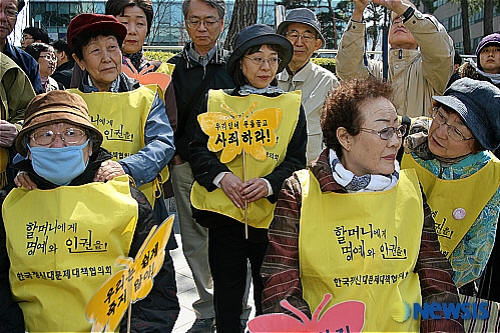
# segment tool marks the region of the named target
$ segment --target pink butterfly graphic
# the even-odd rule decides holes
[[[248,326],[251,333],[303,332],[326,333],[346,333],[361,332],[364,325],[365,309],[365,303],[357,301],[350,301],[342,302],[333,306],[324,312],[319,320],[319,316],[323,309],[332,297],[331,294],[325,294],[322,301],[318,307],[314,312],[311,320],[302,312],[293,306],[286,300],[281,300],[280,305],[297,316],[300,320],[288,315],[279,313],[262,315],[255,318],[249,321]]]
[[[164,92],[169,84],[171,80],[171,76],[164,73],[154,72],[150,72],[155,66],[151,65],[138,72],[128,58],[123,58],[126,64],[122,64],[122,72],[126,74],[129,77],[137,80],[140,84],[144,85],[153,84],[157,84]]]

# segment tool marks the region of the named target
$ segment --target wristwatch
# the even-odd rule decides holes
[[[407,22],[411,17],[414,14],[415,10],[412,6],[408,7],[406,11],[401,15],[403,23]]]

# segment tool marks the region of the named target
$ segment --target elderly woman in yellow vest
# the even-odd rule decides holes
[[[103,146],[111,152],[114,162],[106,162],[98,172],[96,181],[104,181],[124,173],[129,174],[144,193],[153,206],[159,194],[159,186],[158,177],[174,154],[173,132],[165,112],[165,107],[156,85],[142,86],[135,80],[128,77],[122,72],[122,54],[120,48],[127,33],[127,28],[113,16],[94,14],[81,14],[72,19],[68,28],[68,44],[78,65],[84,72],[79,88],[70,91],[81,95],[88,105],[92,123],[104,134]],[[19,179],[21,185],[32,185],[23,183],[23,179]]]
[[[491,152],[500,146],[500,90],[491,83],[464,78],[454,82],[445,92],[443,96],[434,96],[433,119],[428,132],[419,132],[412,134],[406,139],[407,153],[403,157],[402,168],[415,168],[436,221],[436,230],[441,246],[441,250],[449,259],[454,272],[453,281],[460,287],[479,278],[487,263],[494,245],[500,211],[500,162]]]
[[[174,131],[176,127],[177,111],[174,88],[170,76],[175,66],[171,64],[145,58],[143,53],[143,49],[146,39],[150,32],[154,15],[152,0],[110,0],[106,2],[105,14],[114,16],[123,24],[127,27],[127,34],[122,44],[123,61],[122,66],[122,70],[128,76],[138,80],[142,84],[146,84],[157,83],[164,92],[164,99],[167,115],[171,126]],[[71,81],[71,88],[79,88],[83,73],[78,65],[74,66]]]
[[[415,304],[438,302],[454,303],[458,301],[457,291],[452,281],[450,265],[440,252],[431,212],[421,192],[416,173],[412,170],[400,170],[396,157],[406,127],[399,124],[395,107],[390,100],[392,92],[390,86],[374,79],[356,79],[344,82],[331,93],[324,106],[321,122],[326,148],[307,170],[298,171],[286,180],[280,193],[272,224],[269,229],[269,245],[261,271],[264,283],[263,298],[263,309],[265,313],[285,311],[280,307],[280,300],[286,300],[309,316],[319,305],[325,294],[334,296],[329,306],[345,301],[362,301],[365,305],[363,332],[426,332],[430,331],[459,332],[464,330],[458,321],[440,319],[416,320],[409,314]]]
[[[124,173],[130,175],[153,207],[155,218],[159,221],[163,220],[167,214],[165,204],[162,197],[160,183],[168,179],[168,170],[167,165],[174,153],[173,132],[165,111],[165,106],[157,85],[142,86],[135,80],[122,73],[122,54],[120,48],[127,33],[127,28],[113,16],[94,14],[80,14],[73,19],[68,27],[68,43],[77,64],[84,72],[79,87],[69,91],[81,95],[88,105],[91,122],[104,135],[103,146],[112,153],[113,160],[105,161],[97,173],[94,181],[106,181]],[[169,275],[169,291],[165,295],[167,300],[160,305],[166,313],[156,318],[159,322],[170,321],[167,331],[172,329],[180,309],[176,295],[174,268],[168,251],[165,256],[164,269]],[[29,184],[25,175],[15,178],[19,184],[32,189],[34,184]],[[167,247],[169,250],[176,247],[173,235]]]
[[[38,189],[30,190],[19,188],[12,190],[3,202],[0,229],[0,295],[0,332],[34,332],[89,331],[91,326],[85,315],[85,307],[95,292],[116,270],[115,259],[120,256],[135,256],[155,222],[153,218],[151,207],[142,193],[131,185],[127,176],[122,176],[106,182],[92,183],[103,161],[111,159],[111,154],[101,147],[102,135],[92,123],[85,102],[80,96],[63,91],[53,91],[35,97],[27,107],[23,127],[16,140],[16,150],[27,158],[14,166],[31,177]],[[155,305],[162,301],[165,290],[164,283],[165,275],[161,270],[156,277],[154,287],[148,298],[135,304],[132,316],[133,330],[164,331],[165,326],[150,319],[151,313],[160,312]]]
[[[275,202],[283,181],[295,171],[306,166],[305,151],[307,138],[305,117],[299,92],[284,93],[277,86],[275,74],[285,68],[292,56],[293,48],[288,40],[266,25],[253,25],[240,31],[237,36],[234,50],[227,63],[227,69],[237,87],[233,90],[209,90],[205,109],[201,110],[197,118],[199,123],[189,147],[195,181],[191,194],[191,202],[194,208],[193,214],[197,222],[209,229],[209,261],[214,284],[214,297],[217,333],[243,332],[240,322],[248,259],[250,261],[253,279],[256,314],[261,314],[261,299],[262,283],[259,272],[267,243],[267,229],[271,221]]]

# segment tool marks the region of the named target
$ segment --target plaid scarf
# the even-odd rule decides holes
[[[332,171],[333,177],[337,183],[345,188],[349,192],[373,192],[389,190],[397,184],[399,177],[400,168],[399,163],[395,159],[395,169],[393,173],[388,175],[374,174],[366,174],[362,176],[356,176],[350,171],[344,168],[340,160],[333,149],[330,149],[329,154],[330,164]]]

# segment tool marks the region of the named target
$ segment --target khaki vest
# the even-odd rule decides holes
[[[64,186],[49,190],[28,190],[21,188],[13,189],[5,200],[2,209],[6,233],[6,246],[10,261],[10,280],[13,296],[22,308],[27,330],[32,332],[89,331],[91,327],[85,316],[85,307],[95,292],[116,270],[114,264],[117,257],[128,255],[138,217],[138,203],[131,197],[128,176],[123,175],[105,183],[91,183],[80,186]]]
[[[491,154],[492,160],[485,165],[482,169],[470,176],[465,178],[454,180],[446,180],[440,179],[423,167],[415,160],[411,154],[404,153],[401,167],[402,169],[413,168],[416,172],[424,190],[429,205],[432,210],[435,221],[436,231],[441,247],[441,251],[448,259],[454,250],[468,231],[490,199],[497,191],[500,184],[500,161]]]
[[[257,149],[261,146],[254,146],[249,148],[246,153],[245,178],[243,174],[243,158],[240,153],[233,159],[225,163],[230,170],[243,181],[258,177],[262,177],[269,174],[284,160],[288,146],[297,125],[300,109],[301,98],[300,91],[289,92],[276,97],[269,97],[253,94],[243,97],[230,95],[221,90],[210,90],[209,94],[207,114],[198,115],[199,120],[204,116],[209,116],[212,123],[219,124],[221,129],[235,125],[234,131],[240,133],[234,137],[239,142],[238,146],[241,152],[243,139],[246,131],[252,131],[252,135],[247,136],[248,140],[263,139],[265,150],[263,150],[264,160],[257,160],[251,153],[258,155]],[[205,188],[195,181],[191,193],[191,203],[197,209],[215,212],[232,218],[241,222],[245,221],[244,210],[236,207],[220,187],[209,193]],[[247,224],[257,228],[268,228],[272,220],[275,204],[270,203],[268,199],[262,198],[257,201],[248,204],[247,213]],[[275,131],[275,143],[270,140],[272,132],[260,137],[254,133],[258,131],[259,125],[265,122],[259,117],[259,110],[271,109],[280,120]],[[225,155],[229,150],[225,149],[216,153],[218,158],[224,163]],[[210,136],[208,144],[210,150],[212,145],[218,141]],[[228,105],[234,114],[229,113],[222,105]],[[222,132],[218,132],[217,139],[221,138]],[[253,107],[254,111],[245,113]],[[222,137],[229,142],[229,137]]]
[[[309,170],[300,170],[298,176],[302,190],[302,200],[299,239],[300,276],[303,289],[303,296],[311,309],[317,308],[326,292],[333,295],[332,304],[353,300],[361,301],[366,305],[364,332],[419,332],[419,322],[410,317],[410,310],[414,303],[421,303],[421,293],[418,275],[414,270],[419,253],[423,223],[423,202],[416,174],[411,170],[402,171],[397,185],[392,189],[381,192],[346,193],[322,192],[318,181]]]
[[[135,90],[128,92],[115,93],[109,92],[100,92],[84,93],[77,89],[69,89],[68,92],[79,94],[84,99],[87,104],[92,124],[102,133],[104,138],[102,146],[111,152],[114,161],[118,161],[136,153],[145,146],[144,137],[146,122],[153,102],[158,89],[156,85],[151,85],[147,86],[142,86]],[[160,184],[168,180],[169,174],[168,167],[165,167],[160,174],[160,179],[157,178],[151,182],[138,187],[145,195],[152,206],[154,206],[154,202],[161,194],[161,188]]]

